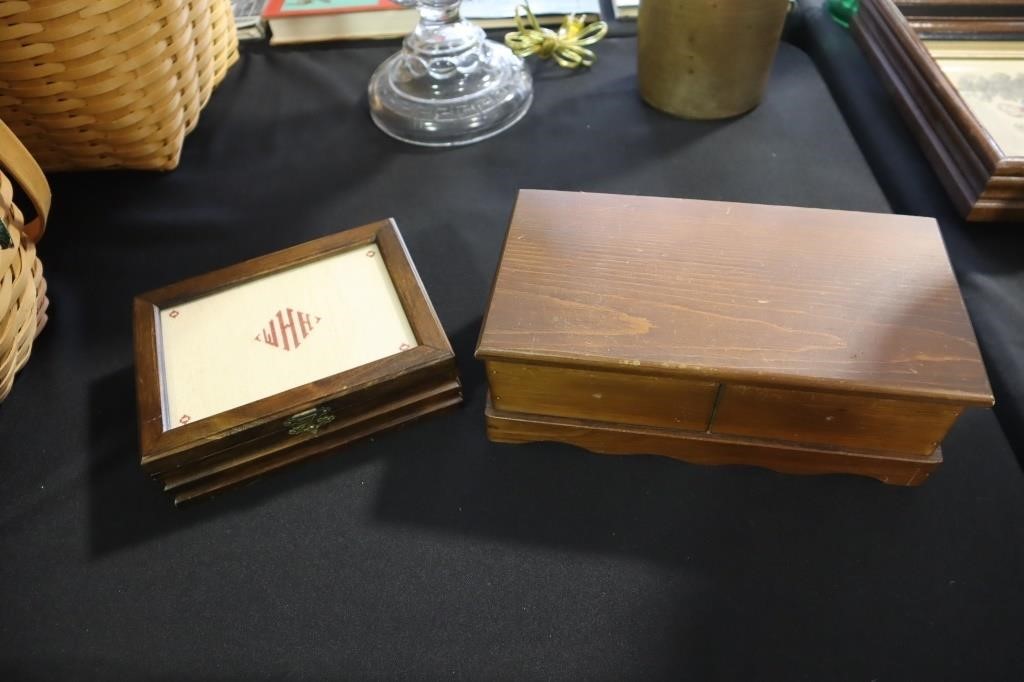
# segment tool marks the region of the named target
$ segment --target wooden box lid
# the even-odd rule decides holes
[[[393,221],[381,221],[296,246],[137,296],[134,306],[136,377],[140,430],[141,463],[147,471],[168,481],[194,483],[205,476],[226,480],[226,471],[235,465],[257,474],[269,468],[254,457],[286,459],[283,449],[303,447],[306,454],[316,450],[307,440],[335,444],[350,436],[457,402],[461,395],[451,347]]]
[[[532,190],[522,190],[515,206],[477,351],[483,360],[508,360],[767,385],[990,405],[992,396],[973,332],[934,219],[816,209],[691,200]]]

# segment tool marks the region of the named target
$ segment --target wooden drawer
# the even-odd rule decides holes
[[[791,442],[909,454],[926,457],[934,451],[961,411],[959,406],[947,403],[901,400],[798,390],[724,385],[710,430],[714,433],[747,436]]]
[[[493,400],[488,434],[501,441],[558,440],[600,451],[665,454],[690,461],[755,463],[787,471],[864,473],[894,483],[917,484],[940,461],[937,445],[965,406],[991,406],[992,397],[974,336],[935,219],[827,210],[647,197],[521,190],[513,213],[475,355],[487,364]]]
[[[713,408],[718,383],[673,378],[502,361],[488,361],[486,365],[494,405],[503,411],[586,419],[599,421],[702,431],[707,428]]]
[[[591,421],[501,412],[489,403],[485,411],[488,436],[494,442],[517,443],[548,441],[568,443],[596,452],[613,455],[656,454],[692,463],[709,465],[740,464],[761,466],[780,472],[799,474],[845,473],[870,476],[888,484],[912,486],[921,484],[942,461],[941,447],[926,457],[848,451],[743,437],[615,424],[603,424]]]

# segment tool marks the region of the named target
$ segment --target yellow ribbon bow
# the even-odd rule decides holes
[[[544,59],[553,57],[558,64],[565,68],[589,67],[598,59],[593,51],[585,47],[597,43],[607,34],[608,26],[604,21],[597,21],[587,25],[585,15],[567,15],[557,33],[549,28],[542,28],[528,5],[517,5],[515,16],[517,30],[509,33],[505,36],[505,44],[518,56],[522,58],[535,54]]]

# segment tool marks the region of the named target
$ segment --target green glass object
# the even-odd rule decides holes
[[[828,0],[827,4],[829,13],[835,21],[844,27],[848,28],[859,8],[860,0]]]

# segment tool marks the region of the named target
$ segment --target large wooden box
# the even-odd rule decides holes
[[[563,441],[608,454],[654,453],[699,463],[745,463],[796,473],[844,472],[868,475],[893,484],[919,485],[941,461],[940,441],[966,406],[991,406],[992,397],[976,341],[934,219],[926,218],[689,200],[523,190],[514,211],[476,352],[485,365],[491,395],[486,414],[489,437],[497,442]]]
[[[323,238],[144,294],[135,299],[135,354],[142,465],[179,503],[205,496],[366,435],[460,403],[461,391],[452,350],[393,221],[383,221]]]

